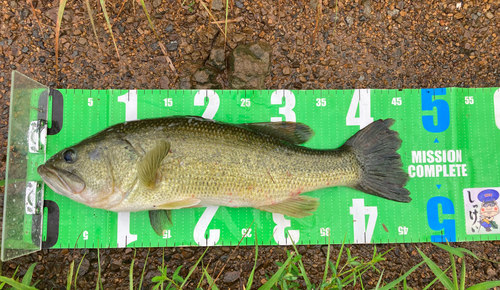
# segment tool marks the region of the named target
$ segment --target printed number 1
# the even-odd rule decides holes
[[[117,245],[119,248],[124,247],[133,242],[137,240],[137,235],[130,233],[130,212],[118,212],[117,231]],[[125,94],[118,97],[118,102],[122,102],[125,103],[125,120],[130,121],[137,120],[137,90],[132,90]]]

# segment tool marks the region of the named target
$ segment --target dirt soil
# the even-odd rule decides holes
[[[229,0],[229,22],[225,51],[226,56],[238,45],[260,40],[272,45],[271,73],[264,81],[267,89],[341,89],[364,88],[382,89],[440,87],[500,87],[500,0],[446,1],[339,0],[337,17],[335,11],[335,0],[286,1],[282,0]],[[83,1],[68,1],[61,28],[58,71],[55,60],[55,26],[59,1],[33,0],[34,12],[27,1],[0,1],[0,180],[4,179],[8,131],[10,80],[12,70],[17,70],[50,87],[84,89],[170,89],[192,86],[188,81],[181,84],[182,76],[188,73],[192,62],[207,59],[214,44],[222,34],[199,1],[184,0],[184,8],[175,0],[145,0],[158,34],[178,74],[171,70],[140,6],[132,1],[126,1],[120,14],[123,1],[108,1],[107,5],[120,58],[118,58],[97,1],[92,1],[99,42],[99,48]],[[97,250],[46,250],[3,263],[2,274],[9,277],[20,264],[19,276],[23,276],[30,264],[38,262],[33,279],[42,281],[36,286],[43,289],[64,289],[70,261],[79,262],[86,251],[77,286],[83,289],[95,288],[97,276]],[[254,247],[241,247],[232,255],[234,247],[213,247],[203,260],[213,278],[228,262],[217,283],[221,289],[243,289],[254,262]],[[429,244],[377,244],[378,251],[393,249],[377,267],[384,270],[384,281],[391,281],[421,261],[415,247],[420,248],[444,269],[450,265],[447,253]],[[105,289],[128,289],[128,272],[134,253],[131,249],[102,249],[101,253],[102,281]],[[259,287],[278,268],[274,261],[285,261],[287,247],[270,247],[260,247],[254,288]],[[484,281],[500,279],[500,269],[497,263],[467,257],[467,286]],[[307,272],[313,283],[318,284],[322,276],[327,246],[299,246]],[[205,248],[165,248],[165,255],[170,275],[177,266],[184,265],[181,275],[185,276]],[[489,260],[500,261],[500,241],[455,244]],[[145,289],[152,287],[151,278],[158,275],[163,249],[152,248],[146,268]],[[409,285],[420,290],[435,278],[432,272],[425,265],[409,277]],[[349,245],[352,254],[366,260],[372,259],[373,245]],[[218,20],[224,20],[223,0],[212,0],[212,15]],[[140,275],[148,249],[136,249],[140,261],[135,264],[134,278]],[[364,286],[374,287],[378,278],[377,273],[369,272],[363,276]],[[202,273],[197,269],[186,289],[194,289]],[[228,88],[228,77],[226,71],[217,77],[223,88]],[[321,7],[320,22],[315,28],[319,3]],[[332,245],[334,258],[341,247]],[[439,282],[433,289],[443,288]],[[359,284],[351,288],[360,289]]]

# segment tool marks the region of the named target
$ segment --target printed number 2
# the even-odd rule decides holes
[[[371,206],[365,207],[364,203],[364,199],[353,199],[353,205],[350,209],[350,213],[353,217],[354,223],[353,225],[354,229],[354,243],[370,243],[372,238],[376,222],[378,215],[377,206]],[[368,224],[366,227],[365,216],[367,215],[369,216],[368,220]]]
[[[422,116],[423,127],[429,132],[433,133],[437,133],[445,131],[449,127],[450,123],[450,109],[447,101],[441,99],[437,99],[433,100],[433,96],[446,95],[446,88],[440,88],[438,89],[422,89],[421,93],[422,111],[432,111],[435,106],[437,110],[437,123],[435,126],[434,117],[429,115]]]
[[[210,229],[208,237],[204,236],[207,230],[209,225],[217,211],[220,206],[208,206],[205,210],[201,217],[198,221],[196,225],[193,233],[193,237],[196,243],[201,246],[213,246],[219,241],[220,237],[220,229]],[[196,93],[194,100],[194,106],[205,106],[205,99],[208,98],[208,103],[202,117],[209,119],[213,119],[220,105],[220,99],[218,95],[215,91],[211,90],[201,90]]]
[[[354,92],[349,108],[346,118],[346,125],[351,126],[360,126],[360,129],[362,129],[368,125],[373,122],[373,118],[371,116],[370,93],[370,89],[358,89],[354,91]],[[356,113],[359,106],[359,117],[356,117]]]
[[[427,214],[429,227],[434,231],[440,231],[443,233],[440,235],[431,235],[431,242],[456,242],[456,234],[455,219],[444,219],[440,223],[439,212],[439,204],[441,204],[442,210],[442,214],[455,214],[453,202],[449,198],[441,196],[436,196],[428,200],[427,207]]]
[[[204,106],[205,104],[205,99],[208,98],[208,103],[204,112],[202,116],[203,118],[212,119],[213,119],[220,105],[220,99],[216,92],[212,90],[199,90],[196,94],[194,98],[194,106]]]
[[[494,94],[494,110],[495,122],[498,129],[500,129],[500,89],[497,89]]]

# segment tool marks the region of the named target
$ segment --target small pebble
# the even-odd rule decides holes
[[[166,46],[167,50],[169,51],[173,51],[177,50],[178,46],[178,42],[177,41],[173,41],[166,44]]]

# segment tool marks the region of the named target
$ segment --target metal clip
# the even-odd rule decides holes
[[[31,121],[28,132],[28,142],[29,152],[32,153],[39,153],[40,149],[41,149],[41,145],[45,145],[46,132],[46,128],[45,123],[43,120],[38,120],[36,121]]]
[[[25,205],[25,210],[26,214],[34,215],[35,214],[39,214],[40,212],[41,207],[42,203],[41,202],[41,198],[43,195],[43,188],[39,183],[34,181],[29,181],[26,186]]]

